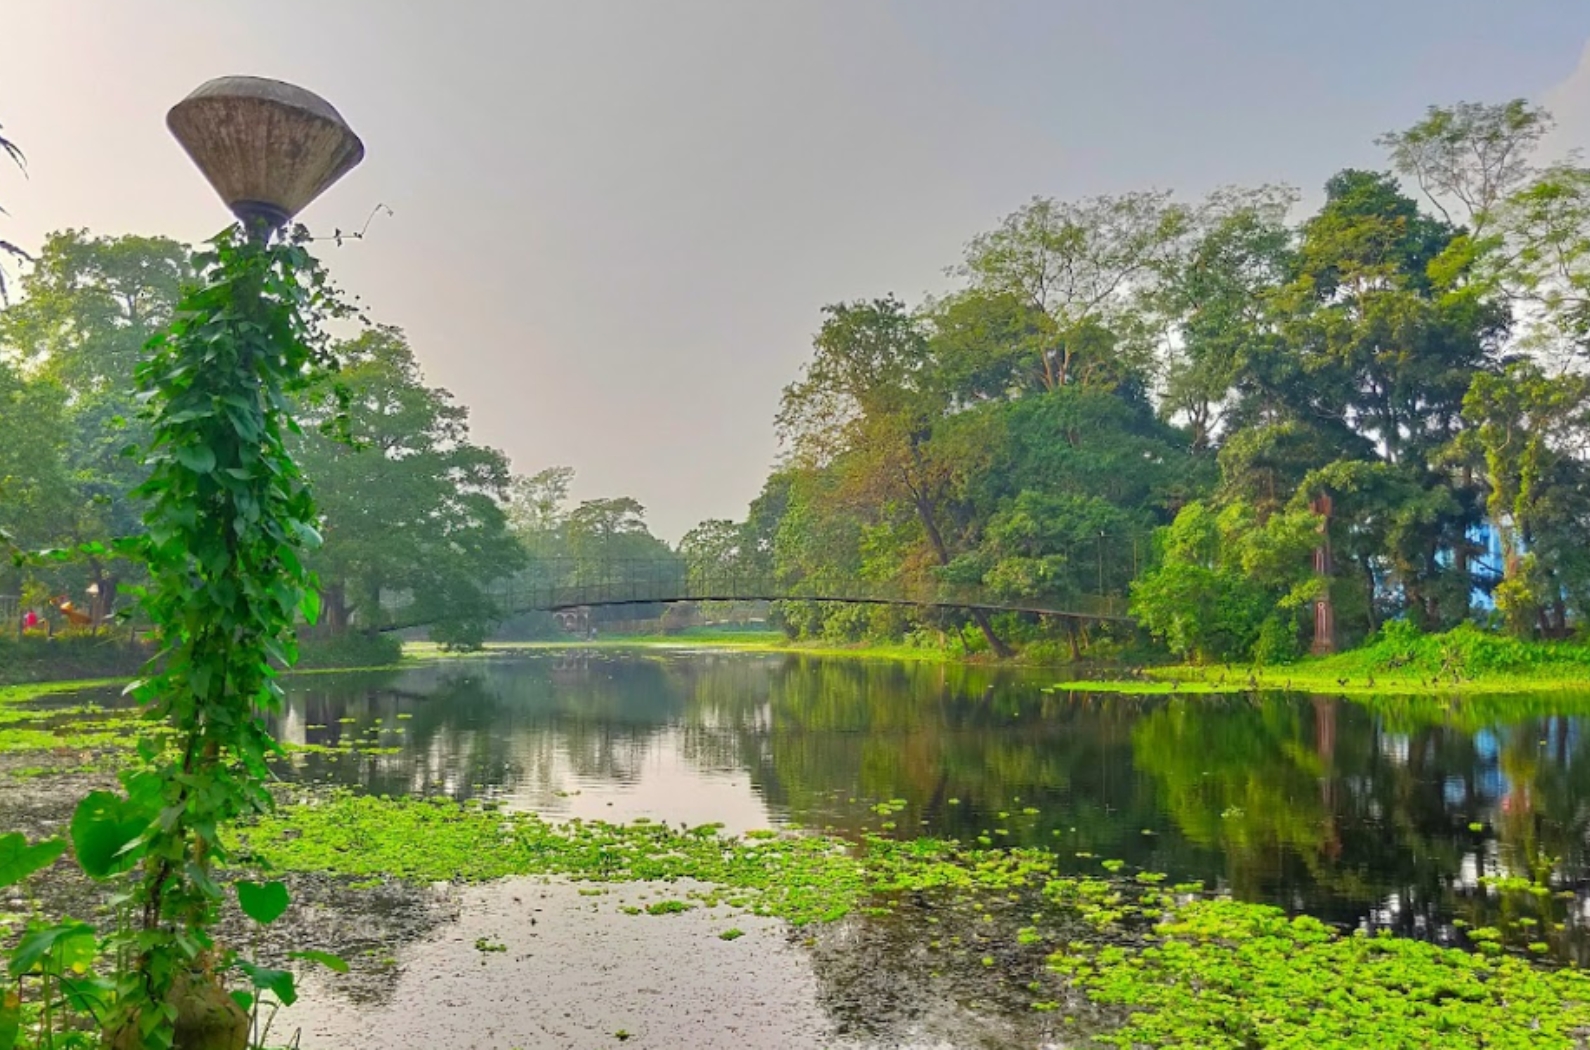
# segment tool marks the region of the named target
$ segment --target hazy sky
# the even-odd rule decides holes
[[[318,230],[356,227],[378,201],[395,209],[362,243],[324,253],[344,286],[362,296],[374,319],[406,328],[431,381],[470,406],[476,438],[505,450],[521,472],[564,463],[578,469],[577,496],[632,494],[649,508],[655,531],[671,540],[702,517],[740,517],[777,453],[771,422],[779,394],[805,357],[824,302],[896,292],[911,300],[941,287],[964,242],[1034,195],[1068,196],[1165,186],[1194,196],[1221,184],[1288,181],[1312,192],[1339,167],[1379,165],[1374,135],[1413,122],[1428,103],[1536,97],[1558,112],[1562,148],[1590,145],[1590,4],[1582,0],[1339,0],[1325,5],[1259,0],[452,0],[228,0],[0,1],[0,125],[29,154],[30,178],[0,171],[0,236],[34,247],[48,230],[81,226],[98,233],[161,233],[196,243],[222,226],[227,215],[162,124],[166,109],[205,79],[235,72],[290,80],[328,97],[366,141],[366,162],[303,215]]]

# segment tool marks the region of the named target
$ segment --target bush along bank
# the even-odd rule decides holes
[[[138,674],[154,651],[144,640],[130,641],[122,631],[119,635],[61,634],[51,637],[30,633],[19,639],[13,636],[0,637],[0,686],[130,678]],[[335,639],[305,639],[301,644],[296,669],[368,668],[396,666],[403,657],[402,642],[388,635],[351,634]]]
[[[1339,654],[1270,665],[1178,665],[1147,668],[1128,677],[1098,681],[1076,680],[1057,683],[1054,690],[1136,693],[1234,693],[1265,689],[1352,695],[1443,695],[1455,693],[1590,690],[1590,646],[1579,641],[1543,642],[1524,641],[1464,624],[1445,633],[1425,634],[1402,620],[1384,625],[1364,646]]]
[[[126,677],[137,673],[152,652],[151,648],[141,642],[130,641],[123,630],[117,636],[64,633],[52,637],[31,633],[18,638],[14,635],[0,636],[0,686],[28,683]]]

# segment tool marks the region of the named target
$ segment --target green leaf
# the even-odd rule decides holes
[[[80,1013],[103,1020],[114,998],[115,983],[102,977],[69,978],[64,976],[60,982],[61,993],[70,1007]]]
[[[207,474],[213,471],[216,465],[216,458],[214,453],[208,446],[181,446],[174,450],[175,458],[184,466],[196,473]]]
[[[339,974],[349,973],[349,964],[341,957],[332,953],[312,950],[300,950],[287,953],[290,959],[300,959],[319,963]]]
[[[249,979],[251,985],[258,991],[272,993],[283,1006],[291,1006],[296,1000],[295,981],[292,972],[264,967],[241,961],[237,964]]]
[[[94,791],[84,797],[75,810],[70,826],[70,832],[80,868],[93,879],[104,879],[128,870],[137,862],[140,851],[135,847],[150,825],[152,816],[149,810],[130,799],[105,791]]]
[[[319,592],[313,588],[305,588],[300,601],[300,610],[309,626],[315,625],[318,621],[321,609],[321,602]]]
[[[43,964],[58,945],[74,958],[80,956],[85,942],[91,954],[96,938],[94,928],[82,922],[67,922],[30,931],[23,937],[12,954],[7,971],[14,977],[21,977],[38,967],[45,972],[56,972]]]
[[[289,906],[290,898],[285,884],[279,881],[264,884],[240,881],[235,886],[240,906],[246,915],[263,925],[268,925],[282,916]]]
[[[52,863],[65,851],[66,843],[58,839],[46,840],[30,846],[21,833],[8,833],[0,837],[0,887],[10,886]]]
[[[7,989],[0,997],[0,1050],[13,1050],[17,1043],[21,1025],[21,1002],[19,994],[15,990]]]

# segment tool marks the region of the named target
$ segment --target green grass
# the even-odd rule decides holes
[[[1464,626],[1442,634],[1423,635],[1402,624],[1392,624],[1363,647],[1327,657],[1309,658],[1288,665],[1269,667],[1179,665],[1144,669],[1144,680],[1070,681],[1055,684],[1054,691],[1146,694],[1198,694],[1277,690],[1373,697],[1434,697],[1574,691],[1590,692],[1590,646],[1573,642],[1526,642]]]
[[[0,705],[15,703],[38,699],[50,695],[116,686],[125,684],[130,679],[124,678],[98,678],[4,686],[0,686]]]
[[[467,657],[520,651],[613,650],[695,650],[704,648],[760,653],[798,653],[917,662],[954,662],[966,659],[961,653],[947,649],[936,649],[897,643],[860,642],[850,643],[792,640],[779,631],[693,631],[670,635],[612,635],[590,640],[577,639],[540,641],[488,643],[478,654],[446,653],[431,643],[405,643],[405,654],[421,658]]]

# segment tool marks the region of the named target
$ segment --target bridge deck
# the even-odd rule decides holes
[[[1020,613],[1090,621],[1130,622],[1125,598],[1113,595],[1078,595],[1050,600],[1034,598],[1009,599],[993,595],[985,588],[936,584],[874,583],[855,581],[843,586],[794,584],[758,577],[701,577],[678,573],[636,574],[621,578],[555,583],[505,582],[491,592],[504,616],[535,612],[556,612],[590,607],[658,605],[688,602],[807,601]],[[388,621],[381,630],[399,630],[434,622],[421,601],[388,610]]]

